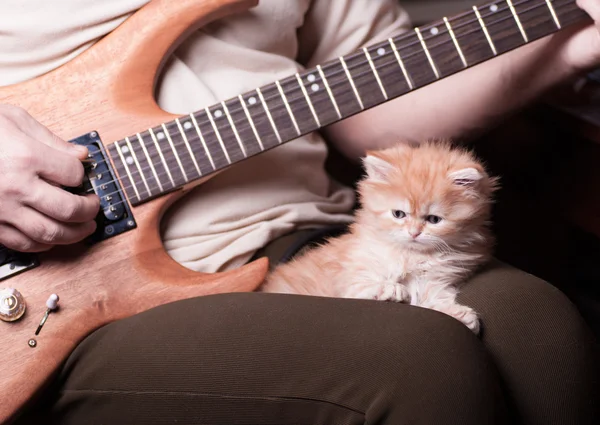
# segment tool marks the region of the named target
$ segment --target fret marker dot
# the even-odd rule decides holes
[[[490,6],[490,11],[494,13],[498,11],[499,8],[498,5],[494,4]]]
[[[123,146],[121,149],[122,153],[125,154],[129,153],[129,148],[127,146]]]
[[[248,103],[251,105],[252,105],[256,104],[257,101],[255,97],[251,97],[248,99]]]
[[[183,124],[184,129],[188,130],[192,128],[193,126],[193,124],[191,122],[187,121]]]
[[[314,82],[316,79],[315,75],[311,74],[310,73],[307,77],[308,82]]]
[[[126,161],[128,165],[133,165],[135,161],[134,161],[133,157],[130,156],[126,158]]]
[[[439,29],[437,27],[433,27],[432,29],[431,27],[430,33],[435,36],[435,35],[439,34]]]
[[[158,140],[162,140],[165,139],[165,134],[163,132],[159,132],[158,134],[157,132],[157,136],[156,134]]]
[[[381,47],[377,49],[377,53],[379,56],[383,56],[385,53],[385,49],[382,47]]]
[[[221,110],[215,110],[213,114],[215,118],[220,118],[223,114]]]
[[[311,86],[311,90],[315,92],[319,90],[319,85],[317,84],[312,84]]]

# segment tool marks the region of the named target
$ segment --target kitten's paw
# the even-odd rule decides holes
[[[439,310],[455,318],[460,321],[478,336],[480,329],[480,321],[478,316],[476,312],[472,308],[462,305],[458,304],[454,304],[441,309]]]
[[[366,299],[384,301],[403,302],[410,303],[410,294],[405,285],[400,284],[393,282],[382,282],[377,283],[371,283],[352,286],[342,297],[349,298]]]
[[[463,323],[472,331],[477,335],[479,335],[480,331],[480,321],[478,315],[472,309],[468,309],[471,311],[465,313],[462,317],[462,319],[458,319]]]
[[[374,295],[374,299],[382,301],[386,301],[403,302],[410,303],[410,294],[408,290],[405,285],[400,284],[396,283],[386,283],[388,282],[376,285],[376,290]]]

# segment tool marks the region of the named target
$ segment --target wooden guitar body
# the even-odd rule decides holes
[[[0,322],[0,339],[2,346],[2,366],[0,370],[0,422],[5,423],[38,391],[80,341],[89,333],[103,325],[165,303],[196,296],[225,292],[252,291],[263,281],[269,265],[265,259],[226,273],[208,274],[195,273],[181,266],[166,254],[160,238],[159,225],[162,214],[185,190],[181,190],[132,209],[138,228],[92,246],[83,244],[55,249],[39,256],[40,266],[0,283],[0,287],[18,288],[28,305],[25,315],[21,320],[11,323]],[[156,78],[164,59],[180,37],[192,28],[255,5],[256,0],[154,0],[91,49],[66,65],[48,74],[24,83],[0,89],[0,102],[20,106],[66,141],[96,130],[104,142],[112,142],[126,135],[143,130],[174,118],[160,109],[153,98]],[[51,314],[39,335],[34,334],[46,310],[45,301],[54,293],[60,296],[60,309]],[[36,347],[30,347],[28,341],[33,338],[36,342]]]
[[[119,194],[128,211],[117,233],[112,223],[97,243],[56,248],[39,256],[39,265],[17,274],[8,270],[8,279],[0,281],[0,291],[6,287],[18,289],[28,306],[21,320],[0,323],[2,362],[0,369],[0,422],[7,422],[40,391],[80,341],[98,327],[159,305],[182,299],[224,292],[247,292],[255,290],[267,276],[268,260],[260,260],[228,273],[200,274],[183,268],[165,253],[158,227],[164,211],[188,189],[240,161],[473,66],[589,18],[572,0],[528,0],[495,2],[379,42],[352,53],[247,92],[181,118],[162,111],[154,100],[155,83],[161,66],[178,41],[188,33],[218,18],[253,7],[258,0],[153,0],[106,37],[68,64],[37,79],[0,89],[0,102],[20,106],[66,141],[96,139],[94,166],[107,167],[105,172],[95,171],[94,191],[106,205],[99,217],[114,215],[111,195]],[[60,297],[60,308],[50,314],[39,334],[35,333],[47,310],[46,302],[52,293]],[[6,278],[5,251],[0,247],[0,279]],[[0,300],[0,309],[16,305],[10,297]],[[99,175],[111,178],[105,185]],[[115,188],[112,174],[118,178]]]

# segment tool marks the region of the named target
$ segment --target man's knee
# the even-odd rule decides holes
[[[482,318],[484,331],[500,330],[505,333],[512,333],[516,337],[530,337],[533,341],[542,330],[548,331],[545,337],[548,344],[557,337],[563,345],[569,341],[575,342],[590,339],[591,335],[590,331],[574,304],[556,287],[532,275],[498,261],[492,261],[489,265],[465,284],[459,295],[459,302],[474,307]],[[521,335],[525,330],[528,335]]]
[[[376,423],[380,413],[386,411],[394,416],[399,423],[480,424],[496,424],[507,423],[506,405],[500,379],[495,366],[480,340],[458,320],[439,312],[418,307],[406,307],[414,311],[414,321],[393,324],[389,329],[399,328],[411,327],[410,332],[402,331],[403,338],[391,343],[389,339],[381,338],[373,343],[379,354],[374,360],[388,370],[380,379],[382,398],[376,398],[375,404],[366,409],[368,422]],[[377,400],[385,400],[386,394],[390,406],[377,404]]]

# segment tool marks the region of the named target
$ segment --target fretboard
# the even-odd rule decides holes
[[[259,154],[284,143],[461,71],[588,18],[587,14],[577,7],[575,0],[507,0],[479,6],[461,14],[410,31],[260,88],[116,142],[109,146],[109,152],[131,204],[137,205],[178,188],[252,156]]]

